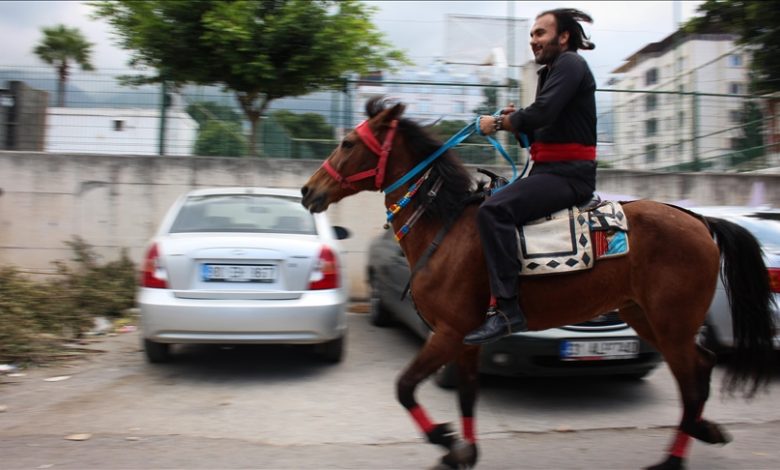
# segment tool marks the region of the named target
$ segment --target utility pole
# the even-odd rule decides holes
[[[674,43],[674,64],[673,69],[675,72],[675,76],[673,84],[675,91],[679,91],[680,87],[682,70],[681,57],[681,37],[677,34],[680,30],[681,16],[681,4],[680,0],[673,1]],[[674,126],[674,138],[679,148],[682,138],[682,127],[683,123],[678,121],[681,112],[682,100],[682,96],[678,96],[675,100],[673,121],[679,125]],[[683,163],[685,157],[683,152],[675,152],[679,161],[674,163]]]
[[[166,151],[165,147],[167,119],[167,110],[169,102],[167,81],[163,78],[161,85],[160,107],[159,112],[160,116],[158,141],[158,152],[159,156],[164,156]]]

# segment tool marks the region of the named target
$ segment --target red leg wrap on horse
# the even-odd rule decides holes
[[[472,444],[476,442],[474,422],[474,417],[462,417],[462,426],[464,439],[468,442]]]
[[[414,420],[423,432],[427,434],[433,430],[435,426],[428,417],[426,412],[419,405],[409,410]]]
[[[691,438],[688,434],[678,430],[675,440],[671,447],[670,451],[670,455],[681,458],[685,458]]]

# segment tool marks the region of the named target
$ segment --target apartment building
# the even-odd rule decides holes
[[[699,169],[722,170],[730,167],[735,150],[739,148],[744,126],[745,107],[748,102],[748,73],[750,56],[747,50],[735,44],[736,36],[727,34],[688,34],[678,31],[658,42],[649,44],[626,59],[625,63],[613,71],[615,77],[609,84],[612,95],[614,128],[614,163],[621,168],[656,170],[694,170]]]

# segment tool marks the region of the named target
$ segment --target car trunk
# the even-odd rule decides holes
[[[315,235],[279,234],[199,234],[173,234],[159,241],[161,260],[167,272],[169,287],[178,298],[205,299],[291,299],[300,297],[308,287],[310,274],[319,254],[321,243]]]

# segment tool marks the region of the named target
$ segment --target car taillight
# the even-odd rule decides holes
[[[771,291],[775,293],[780,293],[780,268],[768,268],[768,271]]]
[[[309,290],[333,289],[339,287],[339,276],[337,260],[332,250],[326,246],[322,246],[318,259],[316,262],[310,278]]]
[[[159,264],[160,256],[158,246],[156,243],[151,245],[148,251],[144,262],[141,280],[141,286],[152,288],[167,288],[167,277],[164,269]]]

